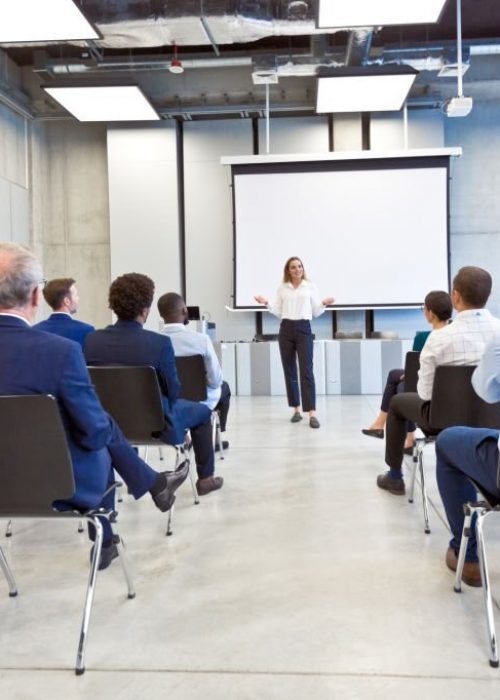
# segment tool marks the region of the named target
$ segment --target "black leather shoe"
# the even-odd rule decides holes
[[[223,478],[219,476],[212,476],[201,479],[198,479],[196,483],[197,492],[201,496],[206,495],[211,492],[218,489],[222,488],[223,484]]]
[[[303,418],[301,414],[295,411],[291,419],[289,420],[293,423],[300,422]]]
[[[229,442],[225,440],[222,441],[222,446],[224,451],[228,449],[229,447]],[[218,443],[215,445],[214,452],[219,452],[220,450],[220,444]]]
[[[394,495],[405,495],[405,484],[403,478],[394,479],[390,476],[390,472],[386,472],[385,474],[382,474],[377,477],[377,486],[382,489],[386,490]]]
[[[180,485],[186,480],[189,472],[189,461],[185,460],[174,472],[163,472],[159,474],[156,484],[150,492],[156,506],[163,512],[170,510],[175,500],[175,492]]]
[[[361,429],[363,430],[361,432],[365,435],[381,439],[385,438],[384,437],[384,430],[382,429]]]
[[[101,551],[100,560],[98,566],[98,570],[103,570],[109,567],[113,560],[119,556],[119,553],[116,545],[119,543],[120,539],[118,535],[114,535],[110,543],[102,546]],[[90,551],[90,561],[92,561],[94,550],[95,545],[93,545]]]

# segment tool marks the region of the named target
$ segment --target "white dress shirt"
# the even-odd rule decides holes
[[[306,280],[302,280],[299,286],[295,288],[291,282],[282,283],[277,291],[276,298],[273,304],[268,306],[268,310],[274,315],[281,319],[296,320],[309,320],[322,314],[326,308],[320,301],[317,288],[314,284]]]
[[[492,316],[487,309],[474,309],[460,312],[451,324],[430,334],[421,352],[419,376],[417,387],[417,391],[420,397],[425,400],[431,400],[432,388],[436,367],[443,365],[472,365],[477,364],[482,356],[487,343],[500,328],[500,320]]]
[[[221,387],[223,379],[222,370],[210,338],[205,334],[190,330],[183,323],[174,323],[172,324],[165,324],[161,332],[170,338],[173,346],[175,356],[183,357],[185,356],[200,355],[204,358],[207,380],[207,400],[202,402],[213,410],[219,401],[221,394]]]
[[[472,385],[477,394],[485,401],[489,403],[495,403],[500,401],[500,330],[497,330],[494,334],[493,338],[488,342],[480,361],[472,376]],[[500,448],[500,435],[499,437],[499,450]]]

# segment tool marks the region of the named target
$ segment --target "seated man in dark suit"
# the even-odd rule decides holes
[[[109,306],[119,319],[115,324],[89,334],[86,339],[84,351],[88,364],[92,366],[114,365],[151,366],[156,369],[163,397],[163,405],[167,426],[161,438],[168,444],[183,443],[185,430],[190,428],[198,475],[197,487],[199,495],[205,495],[222,487],[223,477],[214,476],[214,454],[212,440],[211,410],[203,404],[178,398],[180,387],[176,369],[174,352],[169,338],[143,328],[150,310],[154,294],[154,283],[149,277],[136,273],[129,273],[117,278],[111,285],[109,293]]]
[[[84,341],[87,334],[95,330],[94,326],[72,318],[78,309],[79,298],[74,279],[70,278],[58,278],[48,281],[43,290],[43,296],[53,312],[49,318],[35,325],[37,329],[56,334],[77,342],[83,347]]]
[[[102,506],[108,508],[114,506],[114,491],[103,498],[104,492],[114,479],[113,467],[127,484],[129,492],[137,499],[149,491],[157,507],[163,511],[169,510],[175,499],[174,491],[187,477],[188,469],[185,463],[174,473],[157,473],[140,459],[109,415],[104,412],[91,383],[81,348],[73,341],[34,329],[30,324],[34,317],[41,298],[42,270],[33,253],[26,248],[12,243],[0,243],[0,374],[0,395],[51,394],[57,399],[66,433],[73,466],[76,489],[70,504],[84,509]],[[118,554],[107,519],[103,520],[104,542],[99,568],[106,568]]]

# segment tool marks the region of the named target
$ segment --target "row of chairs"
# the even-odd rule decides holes
[[[428,499],[426,485],[423,455],[426,446],[434,443],[438,433],[445,428],[459,426],[500,429],[500,403],[488,404],[475,393],[471,381],[475,366],[438,366],[435,373],[431,401],[429,423],[435,430],[432,434],[422,431],[423,435],[415,440],[412,459],[412,469],[409,493],[409,502],[413,504],[416,475],[418,470],[421,491],[424,519],[424,532],[430,534]],[[465,519],[454,587],[455,592],[461,592],[461,580],[472,517],[475,517],[479,561],[486,613],[490,654],[489,662],[491,666],[498,667],[499,662],[490,583],[483,530],[484,519],[493,513],[500,513],[500,499],[488,493],[477,483],[473,482],[475,488],[482,496],[482,500],[464,504]],[[420,352],[409,352],[406,357],[405,368],[405,391],[416,391],[420,358]]]
[[[0,517],[8,519],[7,536],[12,534],[10,523],[15,518],[39,518],[62,519],[74,518],[92,523],[97,530],[84,605],[74,673],[81,675],[85,670],[85,651],[94,597],[103,536],[99,518],[106,518],[112,526],[116,519],[116,511],[103,509],[55,511],[53,503],[71,500],[75,490],[73,470],[65,433],[57,403],[53,397],[45,395],[0,396]],[[118,424],[129,441],[136,446],[165,446],[159,436],[165,425],[161,393],[156,372],[152,367],[92,367],[89,371],[101,403]],[[202,356],[177,358],[183,397],[197,401],[206,399],[206,376]],[[136,597],[122,541],[119,535],[116,539],[129,599]],[[16,581],[3,551],[0,546],[0,567],[7,581],[10,597],[18,596]],[[213,412],[214,437],[222,447],[218,415]],[[176,445],[176,467],[188,450],[187,444]],[[199,502],[195,482],[190,472],[195,503]],[[167,534],[171,534],[172,511],[168,513]],[[110,488],[115,489],[122,485],[116,481]]]

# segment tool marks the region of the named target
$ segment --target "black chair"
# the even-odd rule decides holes
[[[483,500],[471,502],[464,504],[464,523],[458,559],[454,587],[454,591],[460,594],[462,575],[468,541],[471,529],[471,522],[475,515],[475,524],[480,571],[484,600],[490,652],[489,662],[491,667],[499,667],[499,662],[493,606],[483,530],[485,518],[494,513],[500,513],[500,498],[488,493],[481,485],[471,479],[476,490],[483,496]],[[500,413],[499,404],[494,404]]]
[[[426,445],[434,442],[438,433],[447,427],[460,426],[492,428],[500,429],[500,403],[489,404],[482,400],[475,392],[472,386],[471,379],[475,366],[438,366],[436,370],[433,385],[429,418],[429,425],[433,427],[430,432],[423,431],[425,438],[416,438],[413,456],[413,469],[410,490],[409,501],[413,502],[414,487],[417,468],[419,472],[426,534],[430,533],[427,495],[425,481],[425,473],[423,467],[423,450]]]
[[[94,525],[96,536],[84,607],[76,660],[75,673],[80,676],[85,670],[85,649],[93,602],[104,531],[98,518],[105,518],[112,523],[114,511],[102,509],[82,510],[56,510],[53,504],[70,500],[75,492],[75,486],[71,459],[57,402],[53,397],[45,395],[25,396],[0,396],[0,517],[13,518],[49,518],[54,519],[83,518]],[[18,594],[15,580],[4,553],[0,546],[0,566],[8,583],[10,596],[14,598]],[[135,593],[125,557],[122,539],[116,536],[119,557],[127,584],[129,598],[135,598]],[[116,488],[116,483],[109,488]]]
[[[418,373],[420,366],[420,351],[410,351],[406,353],[404,373],[404,388],[405,392],[417,392]]]
[[[191,355],[193,356],[175,357],[177,372],[181,385],[181,391],[180,396],[185,399],[198,402],[207,400],[207,382],[205,364],[202,355]],[[218,443],[220,454],[220,460],[224,459],[223,443],[221,438],[220,419],[218,410],[212,410],[212,422],[213,440],[214,448]]]
[[[89,366],[88,370],[98,396],[104,408],[114,419],[126,437],[132,444],[146,447],[145,461],[147,460],[148,446],[153,445],[160,447],[166,444],[159,436],[165,427],[165,418],[163,409],[161,392],[156,371],[151,367],[109,366],[95,367]],[[183,457],[189,461],[187,444],[173,445],[176,451],[176,469]],[[200,503],[191,469],[189,471],[195,504]],[[168,515],[166,534],[172,535],[172,508]]]

